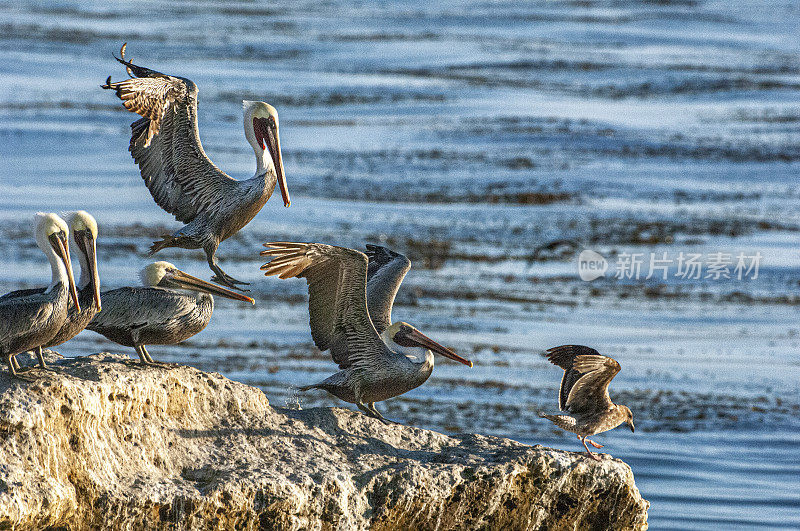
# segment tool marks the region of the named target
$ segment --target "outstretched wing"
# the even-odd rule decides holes
[[[406,257],[385,247],[367,244],[366,249],[366,254],[368,258],[367,277],[367,305],[370,318],[377,331],[381,333],[391,325],[391,316],[393,304],[397,293],[404,278],[411,267],[411,261]]]
[[[238,183],[213,164],[204,151],[200,141],[197,122],[197,86],[188,79],[166,75],[125,61],[124,57],[117,60],[126,66],[133,77],[123,81],[111,82],[109,78],[103,88],[115,90],[126,109],[144,117],[131,125],[132,132],[129,149],[152,196],[158,205],[186,224],[203,212],[215,212],[222,209],[224,197],[235,196],[234,190]]]
[[[561,368],[565,371],[561,384],[559,395],[559,408],[574,413],[588,413],[605,410],[612,405],[608,392],[608,386],[613,378],[620,370],[620,365],[613,359],[599,354],[596,350],[589,347],[577,345],[563,345],[548,350],[548,360]]]
[[[305,278],[308,284],[310,324],[314,342],[321,351],[330,350],[333,360],[343,369],[361,364],[368,364],[388,354],[388,349],[370,320],[366,300],[367,269],[368,257],[357,250],[315,243],[274,242],[266,244],[267,250],[261,252],[261,256],[270,256],[272,260],[261,267],[267,276],[276,275],[283,279],[292,277]]]

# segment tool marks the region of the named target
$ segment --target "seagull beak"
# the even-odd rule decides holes
[[[283,165],[277,124],[273,127],[269,127],[267,131],[267,136],[266,140],[268,144],[269,150],[276,172],[278,184],[279,185],[285,207],[289,207],[291,202],[285,177],[284,169]]]
[[[181,271],[177,270],[171,276],[172,283],[179,289],[186,289],[195,291],[199,291],[231,299],[248,302],[255,304],[254,299],[243,294],[224,288],[221,286],[205,281]]]
[[[62,233],[55,233],[50,236],[51,245],[64,264],[67,272],[70,294],[74,303],[76,311],[80,311],[80,305],[72,269],[67,238],[66,234]]]
[[[631,431],[631,432],[635,432],[635,429],[634,424],[632,420],[631,420],[627,422],[627,423]]]
[[[428,349],[434,352],[473,368],[473,364],[471,361],[461,357],[451,350],[443,346],[429,338],[417,330],[413,330],[407,334],[406,339],[410,340],[420,346]]]
[[[98,311],[101,311],[100,286],[99,275],[97,267],[96,246],[96,241],[90,232],[86,229],[81,236],[83,249],[86,255],[90,271],[93,300],[94,304]]]

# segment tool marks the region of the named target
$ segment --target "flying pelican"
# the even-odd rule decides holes
[[[102,293],[103,308],[88,325],[86,329],[99,333],[108,339],[121,345],[135,348],[143,365],[154,363],[144,345],[170,345],[180,343],[202,331],[210,321],[214,306],[213,294],[254,304],[252,298],[191,276],[167,262],[159,261],[147,266],[139,273],[144,287],[125,287],[108,291]]]
[[[369,416],[388,422],[375,408],[374,403],[400,395],[423,384],[430,377],[434,364],[434,352],[472,367],[472,363],[432,340],[404,321],[391,323],[391,310],[398,288],[410,266],[408,258],[381,247],[369,246],[370,257],[356,250],[315,243],[274,242],[266,244],[262,255],[271,257],[271,261],[261,267],[267,276],[276,275],[283,279],[294,277],[305,278],[308,284],[311,334],[320,351],[330,350],[333,359],[341,370],[321,382],[300,388],[304,391],[313,388],[322,389],[347,402],[354,403]]]
[[[132,131],[129,149],[152,196],[158,205],[186,226],[153,244],[150,249],[151,255],[168,246],[204,250],[215,280],[226,285],[244,284],[224,272],[216,262],[215,254],[220,243],[236,233],[253,219],[271,196],[277,180],[286,207],[290,207],[290,199],[285,179],[279,140],[277,111],[268,103],[243,100],[245,136],[255,152],[256,169],[254,178],[241,181],[233,179],[213,164],[204,151],[200,141],[197,118],[197,87],[190,79],[166,75],[125,61],[125,44],[120,50],[122,58],[115,58],[125,66],[131,79],[112,83],[110,75],[102,88],[115,90],[126,109],[144,117],[131,125]]]
[[[73,238],[79,252],[78,255],[81,267],[81,274],[77,287],[80,309],[75,309],[70,301],[68,305],[68,313],[63,325],[56,335],[46,343],[37,347],[36,352],[40,367],[47,368],[42,352],[43,347],[48,348],[62,344],[81,332],[101,308],[99,278],[96,257],[96,240],[98,233],[97,223],[93,216],[84,211],[78,211],[71,214],[69,223]],[[14,291],[0,297],[0,301],[44,293],[46,288],[35,288]]]
[[[27,351],[49,342],[62,327],[67,317],[68,301],[70,295],[77,311],[81,310],[72,272],[68,244],[68,227],[64,220],[52,213],[39,213],[35,215],[36,225],[36,240],[39,247],[47,256],[51,266],[52,280],[49,286],[42,292],[0,300],[0,353],[4,358],[12,376],[17,376],[15,368],[20,368],[15,358],[16,354]]]
[[[540,413],[541,417],[546,418],[565,430],[575,433],[586,449],[589,457],[600,461],[600,457],[588,450],[587,441],[597,449],[604,446],[587,439],[586,437],[610,430],[623,423],[627,424],[633,433],[634,427],[632,412],[627,406],[613,404],[608,393],[608,387],[612,379],[621,369],[619,363],[612,358],[600,355],[596,350],[589,347],[576,345],[564,345],[547,350],[550,362],[564,369],[559,395],[559,409],[569,412],[573,415],[551,415]]]

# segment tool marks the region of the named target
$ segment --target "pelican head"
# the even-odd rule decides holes
[[[471,367],[474,366],[472,362],[461,357],[451,350],[443,346],[424,335],[414,327],[404,322],[396,322],[389,326],[382,335],[384,339],[391,348],[397,352],[418,360],[425,360],[429,351],[442,355]]]
[[[285,207],[289,207],[291,203],[285,178],[280,147],[278,114],[276,109],[267,103],[255,101],[243,101],[244,115],[244,126],[246,138],[253,148],[257,159],[257,174],[263,169],[268,170],[271,165],[274,169],[283,199]],[[265,161],[264,154],[269,153],[270,159]]]
[[[79,289],[83,289],[91,283],[93,302],[98,312],[101,308],[99,275],[97,270],[96,249],[96,241],[98,234],[98,227],[95,218],[85,211],[77,211],[70,214],[69,222],[73,237],[79,251],[79,258],[81,266],[81,276],[78,285]]]
[[[255,304],[253,299],[240,293],[226,289],[217,285],[200,279],[183,272],[167,261],[159,261],[150,264],[141,271],[140,275],[142,283],[146,286],[182,290],[194,292],[202,292],[242,301],[246,301]]]
[[[622,405],[618,406],[623,415],[624,422],[625,422],[633,433],[635,430],[633,419],[632,411],[626,406]]]
[[[35,231],[37,244],[42,251],[47,255],[51,264],[52,280],[48,292],[59,283],[66,281],[74,304],[77,310],[80,311],[80,307],[72,270],[68,242],[69,229],[65,221],[54,213],[37,213],[35,217],[36,227]]]

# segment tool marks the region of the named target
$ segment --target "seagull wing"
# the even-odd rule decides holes
[[[389,349],[380,337],[368,314],[366,299],[367,271],[368,260],[366,255],[356,250],[316,243],[273,242],[266,244],[267,250],[260,252],[264,256],[270,256],[272,260],[261,267],[267,276],[275,275],[283,279],[294,277],[306,279],[308,285],[310,324],[313,340],[321,351],[330,350],[333,359],[341,369],[370,363],[388,355]]]
[[[573,370],[582,374],[570,391],[566,403],[567,410],[575,414],[590,414],[605,411],[614,405],[608,393],[608,387],[611,381],[621,368],[618,362],[609,357],[597,355],[582,355],[575,358],[573,365]]]
[[[607,380],[599,398],[602,403],[611,403],[607,391],[607,386],[620,369],[619,364],[613,359],[600,355],[598,351],[589,347],[580,345],[565,345],[547,349],[547,357],[550,362],[562,368],[564,372],[559,393],[559,409],[575,412],[581,408],[578,404],[581,400],[573,397],[572,393],[579,382],[583,382],[580,386],[583,390],[578,393],[585,396],[592,385],[602,385],[603,381],[597,379],[598,374],[589,375],[589,371],[595,373],[605,362],[599,364],[599,360],[607,360],[611,364],[608,368],[616,367],[615,371],[609,376],[603,371]]]

